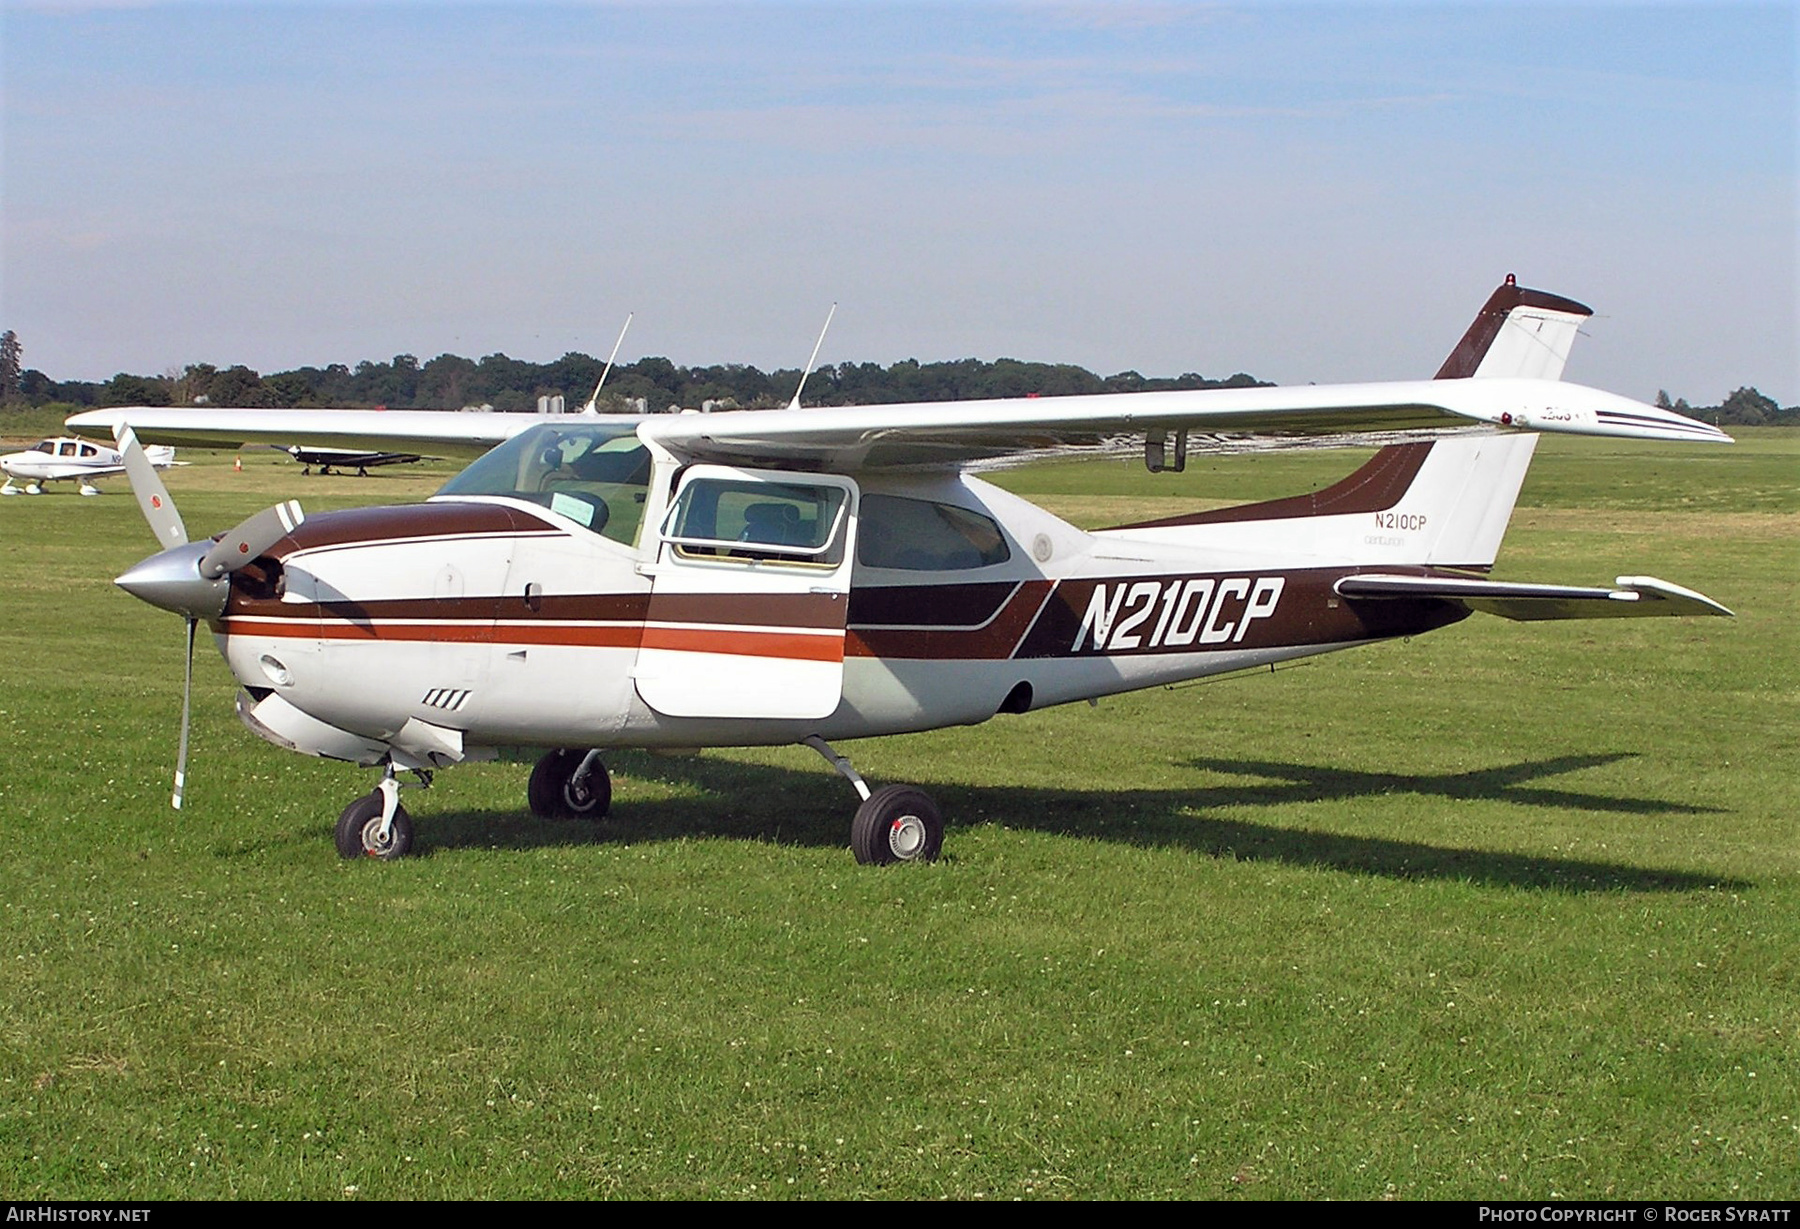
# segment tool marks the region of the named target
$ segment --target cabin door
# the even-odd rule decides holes
[[[669,717],[821,720],[835,711],[841,699],[849,585],[854,555],[858,490],[854,481],[841,476],[695,466],[686,469],[658,534],[650,600],[635,672],[637,691],[650,708]]]

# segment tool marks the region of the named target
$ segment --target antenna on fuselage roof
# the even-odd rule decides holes
[[[799,385],[787,408],[797,410],[801,408],[801,395],[833,318],[838,304],[834,301],[831,306],[814,348],[801,377]]]
[[[597,399],[608,375],[612,369],[617,355],[635,314],[629,313],[623,326],[592,395],[580,411],[585,414],[597,414]]]

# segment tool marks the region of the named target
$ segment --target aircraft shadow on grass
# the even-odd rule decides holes
[[[1710,887],[1744,888],[1748,882],[1675,869],[1654,869],[1617,862],[1495,851],[1266,824],[1208,813],[1238,808],[1330,803],[1408,794],[1454,802],[1497,801],[1514,805],[1645,816],[1722,814],[1719,808],[1534,785],[1545,778],[1632,758],[1628,753],[1560,757],[1451,774],[1375,773],[1302,764],[1214,759],[1191,759],[1189,766],[1211,773],[1259,780],[1182,789],[1091,790],[933,784],[952,826],[990,823],[1086,839],[1183,849],[1213,857],[1325,868],[1402,879],[1435,879],[1568,892],[1689,891]],[[622,781],[657,781],[683,791],[671,799],[625,800],[601,824],[542,821],[523,811],[464,810],[433,814],[421,806],[418,853],[458,848],[509,848],[725,837],[799,846],[838,847],[846,845],[851,792],[842,782],[821,773],[710,757],[672,758],[620,751],[609,760]]]

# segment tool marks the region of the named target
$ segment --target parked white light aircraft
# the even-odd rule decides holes
[[[94,497],[102,492],[92,483],[100,478],[125,472],[120,450],[81,439],[60,437],[40,441],[26,450],[0,456],[0,469],[7,479],[0,487],[0,495],[16,495],[21,490],[13,484],[15,479],[25,483],[24,494],[43,494],[44,484],[54,481],[76,481],[80,483],[79,494]],[[173,464],[174,450],[168,447],[155,447],[145,450],[149,461],[155,468],[165,468]]]
[[[1585,307],[1507,278],[1433,381],[1135,394],[640,418],[138,409],[80,414],[71,427],[118,431],[139,499],[165,549],[118,578],[125,590],[187,618],[190,680],[195,622],[205,619],[241,688],[237,710],[249,728],[280,747],[384,769],[379,786],[344,809],[335,836],[343,855],[403,856],[414,839],[396,770],[419,774],[519,748],[548,748],[529,778],[528,804],[540,816],[604,816],[611,802],[602,749],[803,743],[821,753],[861,794],[850,838],[859,862],[932,860],[941,848],[943,818],[925,792],[899,784],[871,790],[831,741],[929,729],[1283,661],[1438,628],[1480,610],[1513,619],[1730,614],[1703,595],[1645,576],[1588,589],[1486,580],[1540,431],[1728,443],[1719,430],[1671,412],[1558,380]],[[1332,435],[1351,430],[1425,433],[1387,446],[1340,483],[1313,494],[1086,533],[968,473],[969,463],[1104,436],[1142,433],[1149,469],[1180,469],[1195,434]],[[293,503],[264,511],[217,540],[192,543],[132,432],[144,438],[230,444],[273,438],[489,450],[425,504],[341,511],[304,519]],[[188,729],[185,702],[174,804],[179,805]]]

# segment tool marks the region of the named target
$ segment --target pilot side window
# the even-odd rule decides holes
[[[984,515],[955,505],[904,497],[866,493],[860,504],[857,558],[862,566],[914,571],[949,571],[974,569],[1006,562],[1011,552],[996,522]]]
[[[700,478],[687,482],[671,512],[666,535],[683,558],[762,560],[789,564],[833,566],[842,560],[841,527],[847,493],[842,487],[800,483],[740,481]]]

